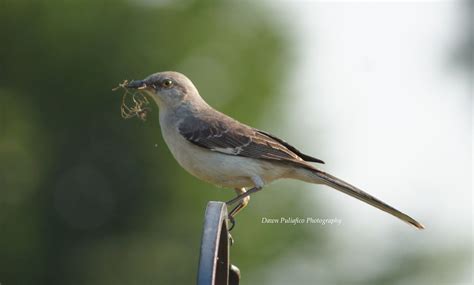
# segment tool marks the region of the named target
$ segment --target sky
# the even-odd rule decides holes
[[[307,186],[314,189],[314,199],[328,204],[343,222],[344,236],[339,229],[331,228],[340,247],[338,259],[344,261],[344,254],[357,254],[357,248],[379,248],[382,253],[397,249],[401,241],[421,250],[434,247],[452,250],[461,245],[472,245],[472,90],[471,79],[452,65],[452,54],[461,40],[463,23],[461,3],[452,1],[385,2],[381,1],[356,2],[286,1],[268,1],[267,5],[276,11],[281,20],[281,25],[293,39],[291,74],[281,95],[283,99],[278,108],[286,113],[282,128],[286,136],[307,152],[326,161],[325,170],[352,183],[414,217],[427,227],[421,232],[405,226],[397,220],[356,200],[318,186]],[[473,274],[467,267],[453,284],[469,284]],[[362,265],[344,268],[359,272],[368,266]],[[272,111],[267,111],[265,121],[271,126]],[[376,259],[379,266],[384,266],[383,258]],[[299,271],[296,266],[285,271]],[[277,277],[270,281],[282,284]]]

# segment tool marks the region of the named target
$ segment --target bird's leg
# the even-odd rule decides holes
[[[260,177],[256,175],[251,177],[252,182],[255,186],[247,191],[243,188],[239,188],[241,189],[236,188],[235,190],[238,195],[238,196],[225,203],[228,205],[231,205],[239,201],[239,205],[238,205],[231,211],[229,215],[229,219],[232,225],[229,231],[234,228],[235,224],[235,221],[234,216],[247,205],[250,199],[250,195],[257,192],[261,190],[265,184],[261,177]]]
[[[240,201],[254,193],[255,193],[263,189],[263,187],[261,186],[256,186],[243,193],[232,199],[226,202],[227,205],[230,205],[235,204],[235,203]]]
[[[228,218],[231,224],[231,226],[229,230],[230,231],[234,228],[235,224],[235,215],[248,205],[250,198],[250,196],[247,196],[240,200],[239,204],[232,209],[228,215]],[[246,193],[246,192],[245,188],[235,188],[234,191],[236,192],[237,196],[238,197],[244,193]]]

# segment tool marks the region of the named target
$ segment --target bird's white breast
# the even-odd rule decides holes
[[[180,121],[175,118],[172,114],[168,114],[160,109],[160,123],[163,137],[171,152],[180,165],[186,170],[198,178],[221,187],[237,188],[246,187],[253,187],[252,177],[259,176],[266,184],[282,176],[287,169],[283,166],[279,167],[266,161],[215,152],[193,144],[185,139],[178,131],[178,125]]]

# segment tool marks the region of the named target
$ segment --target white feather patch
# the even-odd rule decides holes
[[[239,147],[233,148],[214,148],[210,150],[212,151],[219,152],[228,154],[237,155],[241,153],[243,149],[240,145]]]

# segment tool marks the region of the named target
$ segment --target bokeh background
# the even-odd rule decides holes
[[[170,1],[136,0],[28,1],[0,0],[0,284],[191,284],[195,282],[203,215],[207,200],[230,200],[234,191],[219,189],[198,180],[181,170],[168,151],[159,132],[157,108],[153,108],[146,122],[122,119],[119,112],[121,93],[110,90],[124,79],[142,78],[157,71],[176,70],[190,76],[207,102],[241,121],[266,130],[288,140],[306,152],[326,161],[325,169],[349,181],[418,218],[428,229],[419,232],[379,211],[325,187],[293,181],[278,181],[253,197],[250,206],[238,216],[231,259],[242,271],[242,284],[472,284],[472,106],[473,1],[384,2],[242,1]],[[301,224],[296,226],[261,224],[262,218],[298,217],[341,218],[342,225]]]

